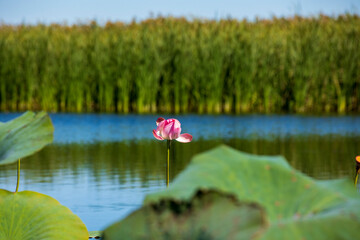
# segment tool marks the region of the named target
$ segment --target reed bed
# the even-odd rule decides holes
[[[95,22],[70,26],[64,25],[39,25],[33,26],[21,25],[15,26],[0,24],[0,111],[42,110],[51,111],[86,112],[97,111],[101,112],[140,113],[170,112],[175,113],[206,113],[291,112],[305,113],[314,112],[336,112],[341,113],[360,112],[360,18],[356,15],[344,15],[337,17],[320,16],[311,18],[296,17],[287,19],[276,18],[251,22],[231,19],[217,21],[179,18],[158,18],[126,24],[120,22],[108,23],[104,26],[100,26]]]

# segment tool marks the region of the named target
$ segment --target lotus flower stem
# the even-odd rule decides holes
[[[167,168],[166,173],[166,185],[168,188],[169,184],[169,169],[170,163],[169,158],[170,160],[170,154],[171,140],[167,140],[167,157],[166,170]]]
[[[356,156],[356,173],[354,183],[356,187],[358,181],[358,177],[360,173],[360,156]]]
[[[17,183],[15,193],[19,192],[18,191],[20,178],[20,159],[18,159],[17,172]]]

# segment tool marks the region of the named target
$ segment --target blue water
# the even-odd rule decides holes
[[[182,133],[191,133],[195,139],[230,138],[243,138],[256,137],[260,138],[283,137],[287,137],[297,135],[305,136],[315,134],[320,136],[333,134],[346,136],[356,136],[360,135],[360,116],[313,116],[289,115],[189,115],[174,116],[182,123]],[[55,128],[54,137],[54,143],[83,143],[106,142],[116,142],[130,140],[136,140],[153,139],[152,129],[156,128],[155,121],[160,116],[150,115],[128,115],[106,114],[65,114],[59,113],[50,115]],[[7,121],[20,115],[19,113],[0,113],[0,121]],[[162,117],[166,118],[171,117],[164,115]]]
[[[37,191],[55,198],[62,204],[68,207],[83,220],[90,231],[101,230],[140,207],[146,194],[165,189],[165,160],[166,143],[155,139],[151,132],[156,126],[155,121],[160,116],[150,115],[84,114],[60,114],[49,114],[55,127],[54,143],[33,156],[22,160],[20,191],[25,190]],[[353,157],[360,154],[360,116],[312,116],[290,115],[189,115],[176,115],[182,125],[182,132],[193,134],[193,142],[185,144],[174,142],[174,160],[171,165],[170,181],[185,168],[194,155],[223,143],[242,151],[258,154],[284,155],[293,167],[313,177],[324,179],[353,176]],[[0,166],[0,188],[13,191],[16,183],[16,165]],[[19,113],[0,113],[0,121],[4,122],[19,116]],[[171,116],[161,116],[167,118]]]

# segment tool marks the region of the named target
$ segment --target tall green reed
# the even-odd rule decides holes
[[[195,19],[190,21],[183,18],[159,18],[125,24],[120,22],[110,23],[100,27],[95,21],[88,24],[70,26],[64,25],[11,26],[0,25],[0,111],[22,111],[27,109],[36,110],[82,112],[96,111],[126,113],[130,112],[147,113],[164,112],[185,113],[189,112],[206,113],[283,112],[334,112],[343,113],[360,111],[360,18],[355,15],[346,15],[335,17],[320,16],[312,18],[293,17],[288,19],[276,18],[251,22],[231,19],[215,21]]]

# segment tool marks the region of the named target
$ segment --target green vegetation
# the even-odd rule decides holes
[[[72,213],[70,209],[60,204],[58,201],[51,197],[40,193],[29,191],[24,191],[15,193],[0,189],[0,214],[1,218],[0,231],[0,239],[13,240],[37,240],[53,239],[80,240],[87,240],[89,236],[86,227],[79,217]]]
[[[53,133],[54,129],[49,117],[44,111],[36,114],[32,112],[26,112],[17,118],[5,123],[0,122],[0,165],[4,165],[13,163],[17,161],[21,158],[26,157],[38,151],[48,144],[50,144],[53,140]]]
[[[84,224],[79,217],[74,214],[67,208],[51,197],[40,193],[29,191],[18,192],[19,181],[20,177],[20,158],[28,156],[38,151],[53,141],[53,133],[54,129],[49,117],[44,111],[36,114],[32,112],[26,112],[19,117],[5,123],[0,122],[0,166],[11,164],[18,161],[18,179],[15,193],[0,188],[0,239],[16,240],[49,239],[58,239],[58,238],[70,240],[77,239],[88,239],[89,234]]]
[[[188,239],[188,234],[192,232],[207,237],[195,239],[317,239],[357,239],[360,223],[360,196],[349,179],[337,180],[315,180],[293,169],[283,157],[254,155],[243,153],[225,146],[221,146],[206,152],[195,156],[187,167],[175,180],[166,191],[150,194],[145,198],[143,207],[119,222],[104,230],[104,239],[108,240],[123,239],[166,239],[170,236],[176,235],[176,239]],[[199,190],[203,192],[209,191],[233,195],[239,202],[233,206],[217,208],[215,203],[205,198],[198,200]],[[212,197],[219,207],[224,204],[224,198]],[[178,229],[171,227],[179,221],[185,226]],[[237,209],[236,219],[227,211]],[[227,232],[223,234],[221,224],[227,225]],[[261,212],[263,212],[266,224],[260,219]],[[232,229],[238,224],[243,224],[241,229]],[[216,227],[198,227],[201,226],[212,226],[213,222],[217,223]],[[196,217],[198,221],[184,223],[184,219],[190,222]],[[250,203],[254,203],[253,208],[249,209]],[[129,231],[135,227],[138,231]],[[186,228],[186,224],[194,227]],[[228,200],[225,205],[230,205]],[[200,208],[201,214],[197,214]]]
[[[111,23],[101,26],[95,24],[66,26],[58,25],[16,26],[0,25],[0,111],[38,110],[83,112],[92,111],[129,113],[133,112],[143,113],[166,112],[228,113],[257,112],[360,112],[360,18],[356,15],[346,15],[335,18],[320,16],[313,18],[296,17],[289,19],[277,18],[252,22],[233,20],[212,21],[195,19],[191,21],[181,18],[162,18],[150,19],[139,23],[133,22],[129,24]]]

